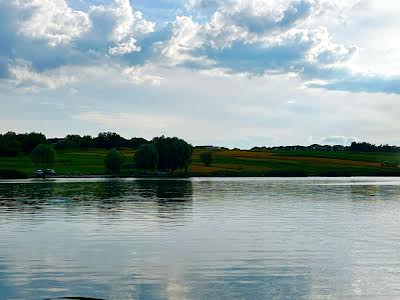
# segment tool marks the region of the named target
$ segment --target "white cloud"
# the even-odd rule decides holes
[[[22,61],[18,61],[17,64],[9,66],[11,76],[10,80],[14,86],[19,88],[26,92],[33,92],[37,91],[41,89],[55,89],[70,83],[76,82],[77,78],[73,76],[67,74],[66,70],[62,68],[60,69],[39,73],[33,71],[29,63]]]
[[[182,63],[188,61],[193,61],[200,59],[195,57],[190,53],[193,49],[201,47],[205,42],[201,39],[200,33],[202,28],[198,23],[194,22],[191,17],[183,16],[178,16],[174,22],[172,22],[171,37],[165,43],[161,43],[156,47],[161,48],[161,52],[162,58],[167,60],[170,64],[177,64]]]
[[[122,74],[122,79],[135,84],[159,85],[163,77],[147,66],[170,67],[183,66],[204,74],[226,76],[237,73],[243,76],[287,74],[295,74],[308,81],[303,87],[316,87],[341,90],[398,93],[398,74],[396,70],[397,46],[387,49],[381,45],[390,44],[388,36],[382,39],[374,55],[367,55],[368,61],[359,59],[366,50],[340,38],[332,28],[337,29],[339,25],[332,21],[335,17],[352,21],[365,19],[349,18],[361,10],[373,16],[372,9],[380,13],[379,18],[383,20],[382,11],[386,14],[389,10],[375,0],[247,0],[189,0],[176,18],[156,27],[155,22],[150,21],[127,0],[110,0],[103,4],[83,5],[85,12],[72,9],[66,0],[0,0],[0,77],[15,76],[16,68],[10,72],[7,65],[18,65],[18,59],[28,62],[31,79],[25,81],[52,88],[62,85],[63,81],[56,77],[59,69],[78,64],[82,70],[106,65]],[[39,84],[39,77],[45,78],[55,75],[54,84]],[[16,19],[18,35],[14,36],[10,20],[3,16]],[[390,8],[396,10],[395,2],[390,0]],[[9,5],[15,9],[11,13],[7,11]],[[74,75],[79,81],[83,73]],[[370,56],[375,58],[368,67]],[[29,72],[18,70],[21,75]]]
[[[19,33],[31,39],[45,40],[52,47],[62,44],[67,44],[75,40],[84,38],[90,41],[100,43],[114,42],[113,52],[120,54],[124,54],[136,51],[140,51],[140,47],[136,45],[136,41],[135,37],[154,32],[155,23],[146,20],[140,11],[134,10],[128,0],[114,0],[113,4],[105,5],[92,5],[87,13],[85,12],[72,9],[65,0],[12,0],[11,5],[16,12],[19,19],[18,28]]]
[[[96,81],[109,81],[109,78],[113,78],[127,84],[137,86],[141,85],[152,86],[159,86],[165,78],[157,74],[162,70],[155,65],[149,64],[128,67],[113,63],[104,63],[94,66],[66,66],[41,72],[36,72],[30,63],[19,59],[15,64],[9,65],[10,77],[7,81],[11,85],[10,88],[15,89],[24,93],[34,92],[38,92],[42,90],[54,90],[62,87],[69,86],[68,92],[71,97],[75,95],[79,92],[73,84],[77,84],[85,78],[91,78]]]
[[[109,48],[109,54],[114,55],[122,55],[134,52],[138,52],[141,51],[141,47],[140,47],[136,45],[136,41],[135,39],[131,37],[127,42],[117,44],[117,46]]]
[[[95,24],[101,28],[97,28],[101,34],[106,34],[106,39],[117,43],[130,40],[133,36],[150,33],[154,31],[155,23],[145,20],[145,19],[140,11],[134,11],[128,0],[115,0],[114,4],[107,5],[91,6],[89,13],[90,17],[95,20]]]
[[[306,56],[309,62],[318,64],[323,65],[330,65],[339,64],[347,61],[352,58],[354,54],[358,51],[358,48],[354,46],[346,46],[339,44],[333,42],[329,33],[326,27],[319,27],[312,30],[306,30],[301,33],[306,37],[303,38],[310,42],[311,46]]]
[[[12,3],[22,16],[19,29],[19,32],[24,35],[33,39],[42,39],[47,41],[50,46],[54,46],[65,43],[69,43],[73,40],[78,38],[90,29],[91,23],[87,14],[81,11],[77,11],[70,8],[64,0],[14,0]]]
[[[143,65],[145,66],[135,66],[126,68],[122,70],[122,76],[128,80],[130,82],[134,84],[140,85],[141,84],[147,84],[151,85],[156,86],[160,85],[162,80],[164,79],[163,77],[151,74],[153,72],[157,72],[152,67],[148,65]]]
[[[324,1],[302,0],[271,1],[261,0],[242,1],[236,0],[228,1],[191,1],[188,5],[189,9],[200,8],[205,9],[211,7],[213,11],[205,22],[194,21],[193,17],[185,16],[178,16],[175,21],[171,23],[171,38],[158,45],[164,58],[172,64],[184,64],[195,65],[201,68],[218,68],[241,73],[258,74],[266,72],[302,72],[310,64],[318,69],[326,66],[331,68],[348,62],[359,49],[353,45],[348,46],[334,42],[326,27],[318,26],[308,27],[307,20],[320,14],[323,6],[327,9],[327,5]],[[329,5],[330,10],[344,10],[345,5]]]

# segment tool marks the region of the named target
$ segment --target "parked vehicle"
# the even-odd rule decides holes
[[[39,169],[35,171],[34,174],[39,177],[39,176],[43,176],[44,174],[43,170]]]
[[[46,175],[50,176],[54,176],[56,174],[54,169],[46,169],[45,172]]]
[[[34,172],[35,176],[39,177],[52,176],[56,175],[55,170],[53,169],[49,169],[41,170],[43,169],[38,169]]]

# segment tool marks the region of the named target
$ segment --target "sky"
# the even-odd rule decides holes
[[[355,140],[400,145],[400,31],[400,1],[396,0],[111,0],[0,0],[0,127],[2,132],[41,132],[50,137],[61,137],[71,133],[96,135],[102,131],[114,131],[125,137],[180,136],[195,145],[214,145],[245,148],[256,146],[327,144],[348,144]]]

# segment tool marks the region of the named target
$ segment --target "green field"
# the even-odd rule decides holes
[[[400,154],[394,153],[370,153],[336,152],[299,151],[275,152],[261,152],[230,150],[213,150],[213,163],[208,168],[202,164],[199,155],[203,150],[195,149],[189,171],[189,176],[381,176],[400,175],[400,168],[383,166],[382,162],[400,163]],[[57,175],[73,176],[86,175],[101,175],[106,174],[103,162],[107,150],[97,149],[83,150],[70,150],[58,151],[55,167]],[[16,157],[0,157],[0,169],[12,169],[20,171],[32,177],[35,167],[28,156],[20,156]],[[125,166],[122,172],[122,176],[137,175],[129,166],[133,161],[134,151],[127,149],[122,149],[125,159]]]
[[[101,175],[106,173],[106,170],[104,166],[104,160],[107,150],[99,149],[93,149],[85,150],[80,149],[76,150],[71,150],[57,151],[57,156],[54,168],[56,171],[57,175]],[[0,169],[14,169],[32,175],[35,169],[35,167],[31,160],[30,156],[19,156],[17,157],[0,157]],[[132,150],[124,149],[122,151],[127,161],[132,161],[134,153]]]

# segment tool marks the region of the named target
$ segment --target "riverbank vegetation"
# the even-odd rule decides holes
[[[229,149],[220,147],[192,147],[182,139],[161,137],[150,140],[139,138],[125,139],[114,133],[100,133],[96,138],[70,135],[63,139],[48,139],[39,133],[33,133],[20,135],[11,133],[0,135],[0,177],[5,178],[32,176],[36,167],[32,160],[32,151],[39,145],[44,143],[50,145],[57,153],[56,160],[52,164],[58,176],[76,176],[113,174],[120,176],[155,176],[159,177],[182,176],[396,176],[400,175],[400,151],[398,147],[383,145],[378,146],[366,143],[354,143],[349,146],[325,146],[321,145],[276,147],[256,147],[250,150]],[[109,160],[117,164],[116,169],[111,165],[107,166],[106,162],[110,152],[114,153]]]

